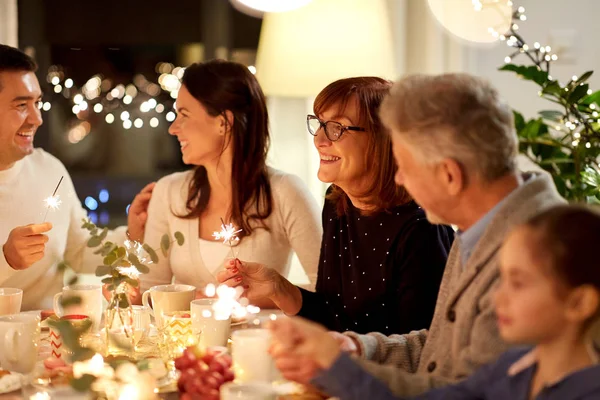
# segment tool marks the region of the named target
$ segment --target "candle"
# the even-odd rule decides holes
[[[46,392],[39,392],[29,397],[30,400],[51,400],[51,396]]]
[[[236,331],[232,335],[232,349],[233,367],[237,381],[242,382],[260,382],[271,383],[275,375],[275,367],[274,362],[268,351],[270,346],[271,338],[270,330],[265,329],[247,329]]]

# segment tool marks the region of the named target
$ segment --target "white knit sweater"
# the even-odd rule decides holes
[[[63,288],[63,274],[58,272],[56,265],[64,259],[78,272],[92,273],[102,260],[93,254],[93,249],[86,248],[89,232],[81,228],[83,218],[87,215],[75,192],[72,181],[64,165],[53,156],[40,149],[35,149],[32,154],[17,162],[11,169],[0,171],[0,287],[22,288],[24,292],[21,310],[42,309],[52,308],[52,297]],[[1,249],[8,237],[10,232],[14,227],[43,222],[46,209],[43,200],[52,194],[62,175],[64,178],[57,193],[62,203],[57,211],[49,211],[46,220],[54,225],[47,234],[49,238],[43,259],[35,263],[26,270],[19,271],[13,270],[8,264]],[[109,232],[108,240],[122,243],[125,239],[125,227]]]

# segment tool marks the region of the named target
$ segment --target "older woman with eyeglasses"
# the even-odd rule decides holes
[[[320,155],[319,180],[332,184],[327,192],[322,218],[324,232],[321,247],[316,292],[310,292],[293,285],[273,269],[257,263],[235,260],[230,261],[217,279],[231,286],[243,285],[250,299],[267,298],[289,315],[299,315],[320,323],[335,331],[402,333],[429,327],[448,253],[454,236],[451,227],[429,224],[421,207],[414,203],[405,190],[394,183],[396,168],[393,158],[390,139],[378,116],[379,105],[391,86],[391,82],[376,77],[359,77],[339,80],[327,86],[315,99],[314,114],[307,117],[308,130]]]

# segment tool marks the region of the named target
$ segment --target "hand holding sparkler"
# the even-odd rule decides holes
[[[48,236],[43,234],[53,228],[52,224],[47,222],[40,224],[33,224],[14,228],[10,233],[6,243],[3,246],[3,252],[6,260],[11,267],[16,270],[22,270],[27,268],[44,257],[45,249],[45,244],[48,240]]]

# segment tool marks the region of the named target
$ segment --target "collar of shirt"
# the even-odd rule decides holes
[[[518,187],[511,192],[499,202],[474,224],[466,230],[457,232],[460,242],[460,250],[462,266],[464,268],[472,252],[479,240],[481,238],[490,222],[508,200],[516,193],[523,183],[525,179],[520,182]],[[528,179],[534,179],[532,176]]]
[[[600,391],[600,380],[597,379],[600,374],[600,350],[591,342],[588,349],[593,364],[592,366],[576,371],[560,378],[554,382],[550,382],[544,386],[551,390],[566,390],[569,398],[577,398],[591,392]],[[516,378],[518,375],[530,372],[532,377],[534,371],[530,371],[536,367],[538,360],[535,348],[511,364],[507,372],[508,378]]]

